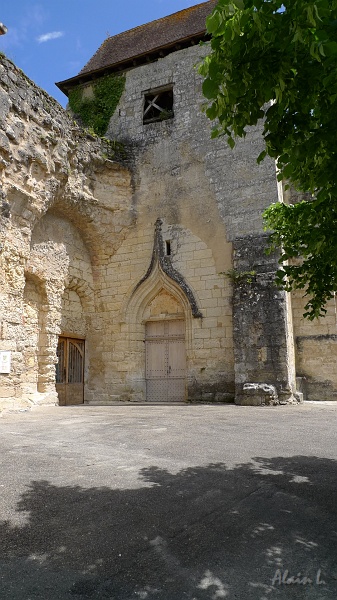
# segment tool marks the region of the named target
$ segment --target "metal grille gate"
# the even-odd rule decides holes
[[[146,397],[148,402],[164,402],[185,401],[185,384],[186,362],[185,339],[185,322],[181,320],[169,321],[152,321],[146,324],[146,337],[145,341],[146,349]]]
[[[58,394],[60,405],[72,405],[83,404],[84,400],[84,351],[85,341],[80,339],[76,339],[61,337],[59,339],[57,350],[58,363],[56,366],[56,390]]]

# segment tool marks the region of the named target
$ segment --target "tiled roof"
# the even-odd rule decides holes
[[[92,73],[128,63],[134,59],[147,55],[158,52],[162,49],[168,48],[185,41],[205,34],[205,24],[206,18],[212,11],[218,0],[210,0],[186,9],[106,39],[97,51],[76,77],[56,84],[64,90],[68,81],[75,83],[78,78],[87,76]]]

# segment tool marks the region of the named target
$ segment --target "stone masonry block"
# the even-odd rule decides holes
[[[279,404],[278,394],[275,386],[264,383],[245,383],[242,388],[241,392],[235,396],[235,403],[240,405],[251,406],[268,406],[275,405]]]

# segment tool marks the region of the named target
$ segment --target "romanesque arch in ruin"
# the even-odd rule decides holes
[[[36,225],[32,234],[29,258],[26,269],[25,306],[32,312],[32,306],[36,307],[33,319],[39,323],[40,335],[31,339],[34,346],[39,373],[37,391],[44,393],[55,393],[55,366],[57,362],[57,352],[59,337],[81,339],[90,343],[91,327],[91,318],[95,311],[95,300],[91,257],[80,231],[65,217],[48,211]],[[84,369],[83,376],[87,374],[87,369]],[[84,397],[82,392],[82,402]]]
[[[28,270],[25,274],[25,284],[23,296],[23,317],[26,328],[27,339],[24,352],[24,361],[26,369],[25,382],[25,392],[38,398],[38,394],[44,394],[54,390],[48,389],[50,365],[50,358],[48,351],[50,344],[47,328],[48,306],[48,302],[46,290],[44,282]]]

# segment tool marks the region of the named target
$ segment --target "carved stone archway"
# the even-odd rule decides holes
[[[140,280],[124,303],[122,311],[122,330],[124,334],[127,347],[127,359],[129,366],[129,372],[127,376],[127,383],[133,389],[144,399],[146,395],[145,374],[145,336],[146,324],[152,321],[165,321],[182,320],[185,325],[186,360],[188,364],[193,352],[192,344],[193,334],[193,320],[202,318],[195,292],[191,288],[180,273],[173,268],[170,257],[165,255],[161,229],[162,221],[158,219],[155,226],[154,245],[150,265],[146,273]]]

